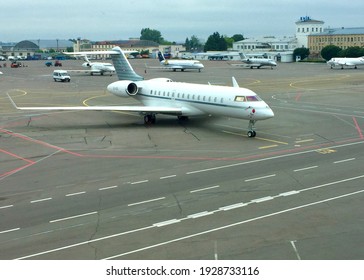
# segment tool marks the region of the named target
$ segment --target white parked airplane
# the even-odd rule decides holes
[[[186,69],[196,69],[200,72],[204,67],[204,66],[200,61],[196,60],[189,60],[177,59],[179,60],[173,59],[165,59],[164,55],[160,52],[158,52],[158,58],[163,69],[171,69],[174,71],[179,70],[183,71]]]
[[[234,66],[243,66],[251,68],[249,69],[253,69],[253,67],[256,67],[258,69],[265,66],[270,66],[272,70],[273,68],[273,67],[277,66],[277,64],[273,59],[263,58],[249,58],[243,53],[239,53],[240,56],[243,63],[244,64],[231,64]]]
[[[141,102],[144,105],[136,106],[92,106],[88,107],[84,106],[70,107],[18,107],[8,94],[9,98],[16,108],[22,110],[44,110],[111,111],[121,111],[138,112],[144,116],[144,121],[148,124],[155,123],[156,119],[156,114],[176,115],[179,119],[186,119],[191,116],[222,116],[249,120],[248,137],[255,137],[256,135],[254,128],[256,121],[272,118],[274,114],[270,107],[255,93],[248,89],[239,87],[235,79],[232,77],[233,87],[174,82],[167,78],[158,78],[149,80],[145,80],[135,72],[123,52],[118,46],[109,51],[105,51],[93,52],[93,54],[106,53],[111,55],[119,80],[108,85],[107,90],[118,97],[131,97]]]
[[[77,72],[86,72],[86,73],[90,72],[91,76],[92,75],[96,73],[102,75],[104,75],[104,73],[109,73],[110,75],[111,76],[114,71],[115,73],[115,69],[112,63],[100,62],[92,62],[88,59],[87,55],[80,55],[85,61],[82,65],[82,67],[88,68],[91,70],[66,70],[72,72],[72,71]],[[73,54],[71,53],[65,53],[68,54]]]
[[[350,67],[354,66],[355,69],[357,69],[357,65],[363,65],[364,63],[364,56],[360,57],[354,58],[349,58],[335,57],[330,59],[327,63],[330,67],[332,69],[333,67],[340,66],[342,70],[344,67],[345,66],[350,66]]]

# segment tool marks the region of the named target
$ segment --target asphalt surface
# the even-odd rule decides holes
[[[331,70],[326,64],[279,64],[276,69],[244,69],[232,67],[226,62],[203,62],[206,68],[200,73],[194,71],[176,72],[146,68],[145,64],[157,66],[157,60],[130,60],[133,67],[146,78],[165,77],[182,82],[231,85],[231,76],[235,77],[240,85],[255,91],[272,107],[276,117],[256,124],[257,138],[246,137],[248,121],[224,118],[191,119],[182,123],[174,117],[157,115],[157,124],[144,126],[143,118],[137,114],[114,112],[67,112],[17,111],[5,95],[10,94],[18,106],[134,105],[136,101],[114,97],[106,91],[107,84],[117,80],[116,76],[93,76],[71,72],[71,83],[54,82],[51,76],[54,67],[46,67],[43,62],[24,62],[26,67],[16,69],[1,68],[0,85],[0,259],[167,259],[176,260],[193,259],[328,260],[337,259],[343,260],[364,259],[364,221],[364,108],[364,69]],[[81,61],[64,61],[62,69],[80,69]]]

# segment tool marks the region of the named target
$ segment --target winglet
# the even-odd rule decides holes
[[[18,107],[8,93],[7,94],[7,95],[9,99],[13,106],[17,109],[20,109]]]
[[[235,87],[239,88],[239,86],[235,78],[233,77],[232,76],[232,81],[233,87]]]

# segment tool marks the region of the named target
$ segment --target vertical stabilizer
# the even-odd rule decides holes
[[[120,48],[121,47],[114,47],[112,50],[116,52],[116,54],[111,54],[111,57],[119,80],[124,80],[139,81],[144,79],[144,78],[136,73],[130,64],[124,53]]]
[[[236,77],[232,77],[232,81],[233,87],[235,87],[239,88],[239,86],[235,78]]]
[[[242,60],[247,59],[247,58],[243,52],[239,52],[239,55]]]
[[[158,54],[158,58],[160,62],[164,61],[165,59],[164,55],[159,51]]]

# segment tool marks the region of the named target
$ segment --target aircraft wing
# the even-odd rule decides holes
[[[82,73],[86,73],[95,72],[99,73],[101,71],[97,70],[90,70],[92,69],[86,70],[78,70],[72,69],[74,70],[64,70],[68,72]]]
[[[107,50],[103,51],[92,51],[74,52],[62,52],[67,55],[80,56],[92,55],[96,55],[103,54],[101,55],[110,54],[120,54],[119,52],[112,50]],[[125,54],[135,53],[137,51],[123,51],[125,50],[121,51]]]
[[[356,66],[356,63],[352,62],[346,62],[340,65],[351,66]]]
[[[235,67],[247,67],[245,68],[252,67],[258,67],[262,65],[260,64],[255,64],[249,63],[251,64],[246,63],[243,63],[239,64],[228,64]]]
[[[169,65],[163,66],[150,66],[146,64],[145,63],[145,67],[149,69],[170,69],[168,70],[173,69],[185,69],[184,67],[180,66],[167,66]]]
[[[178,115],[182,114],[182,108],[178,107],[151,106],[63,106],[45,107],[39,106],[41,107],[18,107],[9,94],[7,94],[12,104],[16,109],[21,110],[26,110],[49,111],[122,111],[129,112],[152,113],[156,113],[169,114]]]

